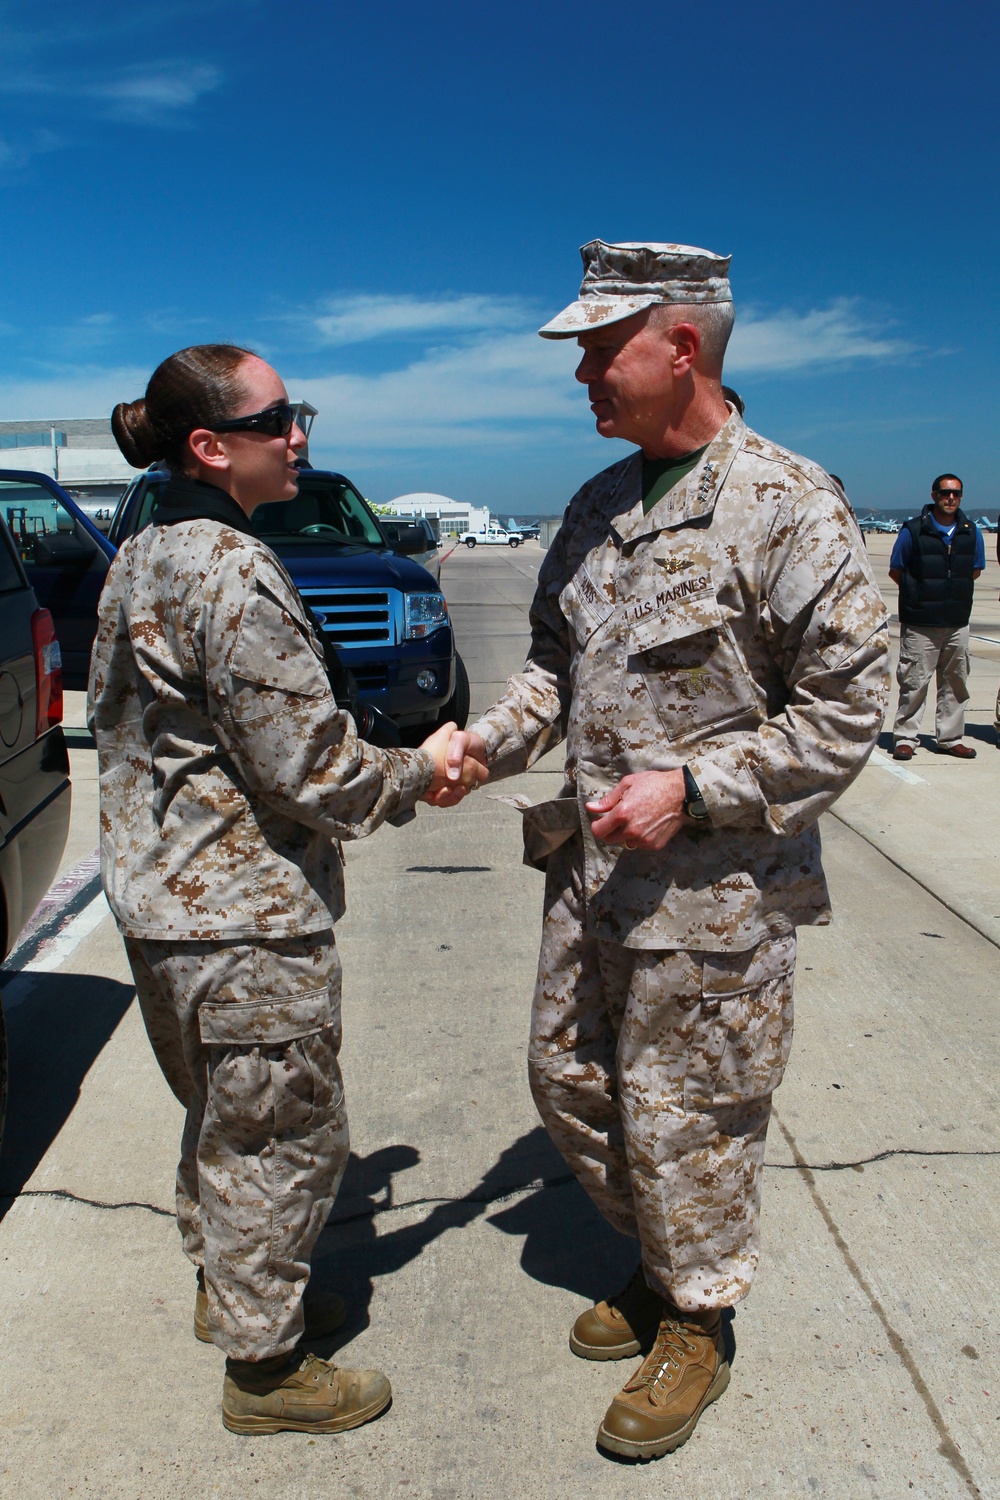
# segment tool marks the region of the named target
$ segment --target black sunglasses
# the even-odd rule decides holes
[[[939,489],[934,492],[941,497],[954,497],[961,498],[963,494],[963,489]]]
[[[221,432],[251,431],[260,432],[271,437],[289,437],[295,418],[294,408],[286,401],[274,405],[260,412],[222,421],[206,424],[212,431]]]

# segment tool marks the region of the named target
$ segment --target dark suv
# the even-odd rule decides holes
[[[409,740],[422,738],[438,724],[452,719],[464,727],[469,713],[469,684],[464,666],[456,650],[448,609],[438,583],[407,554],[424,552],[427,543],[420,529],[402,527],[391,541],[351,481],[336,473],[307,469],[301,472],[299,494],[291,500],[257,507],[252,518],[253,528],[281,558],[330,641],[357,681],[359,699],[394,719]],[[0,508],[10,525],[30,583],[53,616],[62,649],[66,687],[85,690],[97,616],[97,605],[108,567],[121,543],[148,524],[154,496],[167,481],[165,472],[153,469],[137,477],[121,497],[106,538],[55,481],[42,474],[0,470]]]
[[[61,725],[63,703],[59,648],[50,612],[39,606],[7,526],[0,519],[0,961],[8,956],[25,924],[52,883],[60,864],[68,835],[71,799],[68,752]],[[6,1101],[7,1059],[3,1012],[0,1004],[0,1137],[2,1133]]]

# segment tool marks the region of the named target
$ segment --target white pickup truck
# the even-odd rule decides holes
[[[507,545],[513,547],[521,545],[523,538],[519,532],[513,532],[497,526],[490,526],[476,531],[468,531],[461,536],[460,541],[471,549],[477,545]]]

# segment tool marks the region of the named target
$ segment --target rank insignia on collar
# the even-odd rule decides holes
[[[673,574],[683,570],[688,564],[684,558],[676,556],[670,556],[666,557],[655,557],[654,562],[669,574]]]

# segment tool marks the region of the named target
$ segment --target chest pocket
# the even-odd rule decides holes
[[[629,621],[627,644],[627,672],[640,676],[659,718],[671,740],[684,739],[700,731],[758,718],[754,688],[717,600],[710,575],[670,583],[645,605],[634,606],[643,612]]]
[[[235,721],[245,721],[281,710],[278,701],[291,693],[318,700],[330,692],[329,680],[306,635],[306,627],[290,615],[279,601],[262,591],[249,598],[245,605],[230,662],[233,694],[231,708]]]

